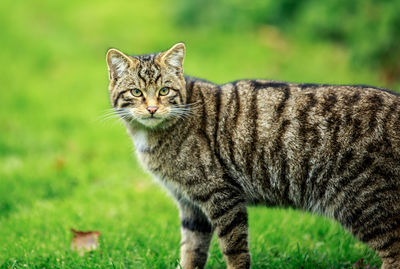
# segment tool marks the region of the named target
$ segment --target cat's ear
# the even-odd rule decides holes
[[[184,43],[177,43],[172,47],[168,50],[162,53],[161,54],[161,61],[165,64],[176,69],[180,71],[183,71],[183,64],[185,53],[185,47]]]
[[[134,68],[138,63],[138,60],[132,58],[128,56],[116,49],[109,49],[106,55],[106,59],[108,66],[109,76],[109,80],[117,79],[120,78],[123,73],[130,68]]]

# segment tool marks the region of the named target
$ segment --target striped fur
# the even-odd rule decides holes
[[[243,80],[221,85],[190,77],[184,77],[182,68],[185,46],[181,42],[165,52],[156,54],[130,57],[112,48],[107,55],[110,78],[110,93],[111,103],[124,120],[129,133],[133,138],[138,156],[144,166],[169,189],[176,199],[180,211],[182,240],[181,245],[181,264],[183,268],[204,268],[211,236],[215,230],[229,268],[249,268],[247,205],[288,206],[324,215],[335,219],[361,240],[377,251],[383,262],[382,268],[400,268],[400,99],[397,94],[383,89],[359,85],[352,86],[301,84],[261,80]],[[142,97],[134,97],[131,92],[134,87],[144,92]],[[158,110],[152,117],[147,110],[147,106],[157,106]],[[168,96],[162,96],[157,92],[164,87],[170,88]]]

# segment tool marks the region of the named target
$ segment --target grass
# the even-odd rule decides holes
[[[108,47],[116,47],[128,53],[138,54],[166,49],[177,41],[185,41],[187,45],[186,73],[218,82],[225,82],[242,78],[269,78],[294,81],[333,83],[362,83],[380,85],[379,77],[371,70],[353,70],[345,49],[334,45],[300,40],[279,34],[270,39],[271,29],[231,32],[222,32],[212,29],[190,30],[174,24],[174,2],[149,0],[137,2],[107,1],[5,1],[0,3],[0,55],[2,59],[0,74],[0,268],[172,268],[177,265],[179,242],[179,223],[177,210],[172,200],[138,165],[131,142],[124,129],[116,120],[101,120],[109,106],[105,54]],[[254,268],[348,268],[361,257],[373,265],[379,265],[380,261],[372,250],[356,240],[336,223],[323,218],[292,210],[250,208],[250,243]],[[82,230],[99,230],[101,234],[100,250],[81,257],[70,250],[71,227]],[[207,268],[225,268],[224,261],[214,237]]]

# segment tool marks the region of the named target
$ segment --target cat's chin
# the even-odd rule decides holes
[[[162,118],[140,118],[136,120],[142,125],[148,128],[152,128],[153,129],[161,126],[164,121],[164,119]]]

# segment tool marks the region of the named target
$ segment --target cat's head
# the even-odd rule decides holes
[[[111,102],[114,108],[119,115],[130,124],[138,124],[141,126],[149,128],[156,128],[164,126],[173,120],[180,118],[185,111],[186,93],[186,86],[183,74],[183,64],[185,52],[185,45],[182,43],[177,43],[170,49],[161,53],[135,56],[129,56],[115,49],[108,50],[106,57],[108,68],[110,84],[109,89]]]

